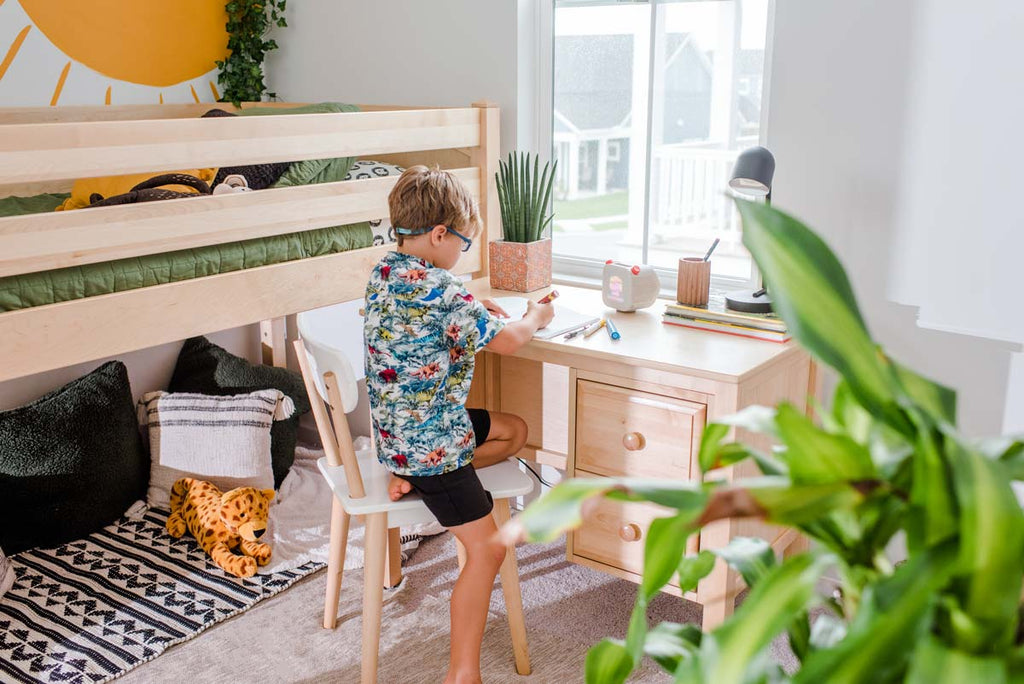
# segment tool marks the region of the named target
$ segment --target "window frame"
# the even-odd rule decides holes
[[[534,68],[537,86],[536,93],[521,94],[519,104],[533,110],[534,134],[531,141],[522,141],[539,153],[543,161],[550,161],[553,152],[554,18],[556,2],[560,7],[574,6],[587,7],[629,4],[645,4],[649,6],[652,36],[655,31],[658,6],[687,0],[520,0],[521,6],[532,14],[533,32],[533,49],[520,54],[520,68]],[[554,282],[590,286],[600,286],[604,261],[596,258],[574,256],[555,253],[551,256]],[[758,144],[765,146],[770,121],[769,109],[776,0],[768,0],[767,20]],[[759,289],[762,285],[761,275],[752,259],[749,279],[713,274],[711,288],[723,290]],[[655,265],[664,296],[675,296],[677,275],[675,269]],[[649,168],[645,182],[643,254],[647,255],[649,235],[649,210],[651,199]],[[655,69],[652,64],[648,70],[648,120],[653,114]],[[646,157],[650,166],[653,131],[649,119],[646,140]],[[650,60],[655,60],[654,40],[651,40]]]

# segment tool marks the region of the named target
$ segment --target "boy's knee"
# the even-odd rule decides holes
[[[504,561],[506,557],[507,549],[503,544],[495,542],[490,542],[487,546],[487,551],[491,562],[495,567],[499,567]]]
[[[506,547],[502,544],[496,541],[487,541],[475,549],[467,549],[472,557],[474,550],[478,555],[479,559],[483,562],[497,570],[504,561],[506,556]]]
[[[524,420],[518,416],[513,416],[512,425],[513,433],[512,446],[513,450],[512,455],[518,453],[525,445],[528,438],[528,427]]]

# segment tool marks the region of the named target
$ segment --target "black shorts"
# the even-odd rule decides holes
[[[475,521],[490,514],[493,507],[492,495],[484,489],[471,463],[448,473],[426,476],[398,476],[409,482],[415,492],[419,494],[428,508],[442,526],[449,528]]]
[[[472,409],[468,408],[466,409],[473,427],[476,447],[480,447],[486,440],[489,435],[491,424],[491,419],[488,411],[484,409]]]
[[[491,494],[484,489],[471,463],[454,471],[439,475],[425,476],[400,476],[411,484],[414,491],[420,494],[426,505],[443,527],[453,527],[478,520],[491,513],[493,506]],[[482,409],[466,409],[473,427],[476,447],[482,446],[489,434],[491,422],[489,413]]]

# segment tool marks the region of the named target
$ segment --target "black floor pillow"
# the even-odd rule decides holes
[[[137,499],[144,498],[150,466],[141,441],[126,368],[121,362],[113,361],[27,405],[0,413],[0,546],[9,554],[37,546],[52,546],[86,536],[118,519]]]

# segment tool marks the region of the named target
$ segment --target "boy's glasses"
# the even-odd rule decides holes
[[[447,233],[457,237],[464,242],[461,248],[461,252],[465,253],[469,251],[473,244],[473,240],[452,229],[448,229]]]
[[[397,234],[407,236],[412,236],[421,235],[430,232],[435,226],[425,228],[413,229],[398,227],[393,228]],[[447,233],[455,236],[464,242],[460,251],[464,253],[469,251],[473,244],[473,240],[467,237],[447,226],[445,226]]]

